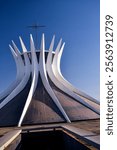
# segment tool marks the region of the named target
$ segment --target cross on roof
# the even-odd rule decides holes
[[[39,28],[46,27],[45,25],[40,25],[35,23],[35,24],[27,26],[29,28],[31,28],[35,30],[35,41],[36,45],[35,46],[37,50],[38,43],[37,39],[38,41],[37,34],[38,36],[37,32]]]

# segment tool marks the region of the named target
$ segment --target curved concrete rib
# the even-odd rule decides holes
[[[89,100],[97,104],[99,104],[101,103],[97,100],[88,95],[81,91],[77,89],[64,78],[61,72],[60,65],[61,58],[64,47],[65,44],[64,43],[60,50],[58,48],[57,51],[56,50],[55,55],[53,61],[54,73],[58,80],[62,83],[72,91],[76,94],[78,94],[78,95],[88,99]]]
[[[27,51],[23,42],[21,38],[20,39],[20,40],[23,52],[25,64],[25,66],[23,66],[25,71],[25,74],[23,78],[19,84],[17,86],[4,100],[5,101],[1,101],[3,102],[0,104],[0,110],[2,108],[10,101],[19,93],[21,92],[26,85],[29,79],[30,75],[30,63],[27,53]]]
[[[50,49],[49,52],[47,59],[47,61],[46,65],[48,74],[53,83],[60,89],[65,93],[72,97],[80,103],[84,105],[86,107],[90,109],[96,113],[99,114],[99,111],[94,108],[87,103],[77,95],[70,90],[61,83],[57,78],[54,73],[56,68],[54,67],[56,66],[52,66],[52,49]],[[60,48],[61,44],[61,39],[56,49],[57,50]],[[56,51],[55,52],[56,54]]]
[[[45,46],[44,33],[42,36],[41,47],[40,56],[39,60],[40,74],[42,81],[43,84],[46,90],[56,105],[59,109],[62,114],[67,122],[71,122],[69,118],[64,110],[56,96],[53,91],[50,85],[49,84],[49,83],[46,72],[45,59]],[[54,37],[52,41],[51,47],[53,47],[54,39]]]
[[[30,37],[30,45],[31,49],[32,61],[32,81],[31,86],[27,99],[22,113],[19,121],[18,126],[21,126],[22,123],[24,118],[27,111],[33,95],[35,91],[37,85],[38,79],[38,63],[36,53],[34,44],[33,39],[31,34]]]
[[[22,72],[23,72],[21,67],[21,63],[22,59],[21,60],[20,56],[11,45],[9,45],[10,49],[15,61],[16,65],[16,71],[17,69],[16,77],[15,81],[4,91],[0,94],[0,100],[4,98],[10,94],[16,87],[18,85],[22,78]]]
[[[24,66],[23,68],[24,64],[23,59],[22,60],[21,54],[19,50],[14,42],[15,41],[12,41],[13,47],[18,57],[19,61],[19,68],[20,78],[19,76],[20,80],[21,80],[24,75]]]

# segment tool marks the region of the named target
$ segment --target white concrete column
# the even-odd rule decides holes
[[[30,36],[30,45],[31,49],[32,61],[32,81],[30,89],[26,102],[22,113],[19,121],[18,126],[21,126],[22,123],[24,118],[29,106],[31,101],[37,85],[38,81],[38,63],[36,53],[34,44],[33,39],[31,34]]]
[[[41,48],[39,62],[40,70],[40,74],[42,81],[43,84],[46,90],[56,105],[66,120],[67,122],[71,122],[69,118],[61,105],[58,99],[54,93],[49,83],[47,76],[45,62],[45,43],[44,34],[42,35]],[[52,41],[51,47],[52,49],[54,42],[54,37]]]

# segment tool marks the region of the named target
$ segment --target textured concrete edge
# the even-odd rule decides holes
[[[76,137],[77,137],[85,141],[90,144],[99,149],[100,147],[100,141],[99,143],[100,137],[97,141],[94,137],[93,139],[93,135],[95,138],[97,135],[93,133],[79,128],[73,127],[70,125],[62,125],[61,128],[66,131],[70,133]],[[89,136],[91,137],[86,137]]]
[[[5,149],[17,138],[20,134],[22,130],[13,130],[15,131],[10,131],[4,135],[0,138],[0,150],[4,150]]]
[[[56,130],[60,129],[64,131],[65,131],[72,136],[81,140],[87,143],[88,144],[93,146],[98,149],[100,148],[100,144],[99,139],[100,141],[100,135],[97,135],[97,134],[90,131],[85,130],[83,129],[77,128],[73,126],[70,124],[60,124],[62,125],[54,124],[56,125],[52,125],[36,126],[29,126],[25,127],[15,128],[15,130],[10,131],[5,134],[0,139],[0,150],[8,150],[8,148],[12,146],[12,150],[13,150],[17,147],[21,140],[21,133],[27,133],[27,134],[31,132],[38,132],[52,130]]]

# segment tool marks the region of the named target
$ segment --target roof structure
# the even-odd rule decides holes
[[[22,49],[22,54],[19,50],[14,42],[12,40],[12,45],[13,46],[9,45],[13,56],[16,63],[17,71],[16,79],[4,92],[0,94],[0,126],[19,126],[33,124],[55,123],[62,122],[70,122],[80,120],[94,119],[99,118],[99,102],[95,99],[81,91],[77,89],[66,80],[63,76],[61,72],[60,65],[61,58],[65,43],[63,43],[61,38],[55,50],[54,49],[54,44],[55,36],[53,36],[49,49],[50,50],[45,50],[45,39],[44,34],[42,34],[41,45],[40,50],[36,50],[32,35],[30,35],[30,51],[28,51],[23,41],[20,36],[20,41]]]

